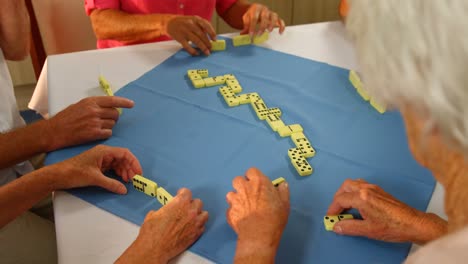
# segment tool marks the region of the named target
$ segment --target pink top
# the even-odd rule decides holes
[[[88,15],[95,9],[117,9],[132,14],[164,14],[189,15],[197,15],[209,21],[210,22],[215,6],[218,14],[223,14],[238,0],[85,0],[85,8]],[[97,45],[98,48],[107,48],[111,47],[124,46],[124,43],[114,40],[98,40]],[[170,40],[171,38],[167,36],[163,36],[148,42],[153,42],[166,40]]]

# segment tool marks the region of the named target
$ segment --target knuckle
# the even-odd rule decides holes
[[[359,190],[359,198],[364,201],[366,201],[366,202],[370,200],[372,195],[372,191],[370,189],[364,188]]]

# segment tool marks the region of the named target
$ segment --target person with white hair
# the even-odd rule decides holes
[[[353,208],[359,211],[363,219],[341,221],[333,227],[336,234],[359,236],[394,242],[411,242],[426,245],[408,258],[406,263],[459,263],[466,262],[468,251],[468,168],[466,160],[468,153],[468,76],[465,72],[468,66],[468,1],[462,0],[432,1],[422,0],[398,0],[386,1],[364,0],[350,0],[350,14],[346,19],[346,26],[355,43],[363,77],[370,94],[388,107],[400,110],[404,120],[410,148],[417,161],[432,172],[434,176],[445,188],[445,210],[448,217],[448,222],[433,214],[419,211],[399,201],[377,186],[360,179],[345,181],[336,193],[327,214],[338,214],[347,209]],[[234,184],[235,192],[228,194],[228,221],[241,238],[248,236],[254,241],[268,241],[264,245],[253,243],[257,248],[242,259],[251,259],[263,252],[263,259],[273,259],[283,229],[287,220],[287,210],[277,210],[278,217],[267,217],[266,206],[277,203],[278,197],[267,191],[261,192],[257,190],[268,190],[272,187],[264,180],[264,187],[250,188],[251,182]],[[250,211],[240,210],[249,204]]]

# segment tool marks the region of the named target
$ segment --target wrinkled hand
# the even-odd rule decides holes
[[[203,205],[200,199],[192,199],[192,193],[187,189],[180,189],[176,197],[169,203],[157,211],[150,211],[146,217],[136,240],[119,259],[116,263],[166,263],[170,260],[184,251],[198,239],[204,231],[206,223],[208,219],[208,212],[203,210]]]
[[[270,10],[266,6],[259,4],[252,4],[245,14],[243,15],[243,19],[244,27],[240,34],[250,34],[251,36],[263,34],[267,29],[271,33],[275,27],[279,27],[279,33],[282,34],[285,29],[285,25],[284,21],[280,18],[278,14]]]
[[[283,231],[287,223],[290,205],[289,204],[289,189],[287,183],[282,184],[276,188],[272,185],[270,179],[257,169],[253,168],[247,171],[245,177],[236,177],[233,181],[233,186],[236,192],[229,192],[226,197],[230,207],[227,212],[227,221],[237,234],[239,242],[248,242],[254,245],[266,245],[271,246],[276,249],[278,245]]]
[[[55,189],[66,189],[89,186],[98,186],[118,194],[125,194],[127,191],[126,187],[120,182],[114,179],[109,178],[103,174],[104,171],[113,170],[127,183],[135,174],[141,174],[142,170],[138,160],[128,149],[99,145],[79,155],[59,163],[50,166],[50,172],[56,176],[54,181]]]
[[[217,39],[215,31],[210,23],[206,20],[198,16],[173,16],[167,24],[167,27],[164,34],[171,36],[175,40],[179,42],[188,53],[194,56],[199,55],[196,49],[193,48],[190,44],[191,41],[194,44],[206,55],[210,55],[211,45],[209,37],[213,40]]]
[[[48,132],[45,134],[51,138],[48,141],[48,151],[55,150],[61,148],[80,144],[96,140],[108,138],[112,136],[112,129],[119,118],[119,114],[116,108],[130,108],[134,105],[133,101],[125,98],[113,96],[100,96],[96,97],[91,97],[83,99],[77,103],[69,106],[48,121]]]
[[[361,220],[347,220],[336,223],[334,227],[334,232],[345,235],[360,236],[391,242],[411,242],[422,244],[439,237],[447,232],[447,223],[436,215],[432,214],[428,214],[417,210],[399,201],[376,185],[367,183],[366,181],[360,179],[356,180],[346,180],[336,193],[333,201],[328,210],[327,215],[336,215],[347,209],[354,208],[359,211],[363,219]]]

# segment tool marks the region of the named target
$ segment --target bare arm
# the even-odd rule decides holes
[[[24,212],[30,208],[36,203],[47,196],[48,194],[52,192],[52,185],[53,171],[45,167],[44,169],[38,170],[24,176],[0,188],[0,205],[2,209],[2,213],[0,217],[0,228],[1,228]]]
[[[285,29],[285,24],[278,14],[270,10],[267,6],[255,3],[256,4],[251,4],[246,0],[237,0],[224,14],[220,14],[223,19],[232,27],[237,29],[241,29],[241,34],[259,35],[264,33],[266,31],[271,32],[275,27],[279,27],[279,33],[282,34]]]
[[[161,14],[129,14],[120,10],[108,9],[94,9],[90,16],[95,34],[98,39],[111,39],[129,43],[133,43],[143,41],[148,41],[167,34],[167,26],[170,19],[175,17],[175,15]]]
[[[252,5],[246,0],[239,0],[231,6],[224,14],[220,14],[220,15],[226,23],[227,23],[232,27],[236,29],[242,30],[244,28],[244,24],[243,17],[244,15],[250,7]]]
[[[47,196],[50,192],[61,189],[65,189],[88,186],[98,186],[115,193],[124,195],[127,191],[125,185],[118,181],[107,177],[101,171],[114,170],[126,182],[130,180],[135,174],[141,174],[141,167],[137,159],[131,152],[126,149],[106,146],[98,146],[79,155],[67,160],[35,171],[23,176],[16,180],[4,186],[0,186],[0,206],[2,209],[0,216],[0,229],[43,198]]]
[[[22,60],[29,54],[30,44],[30,24],[28,12],[24,0],[0,0],[0,46],[4,54],[6,59],[13,60]]]

